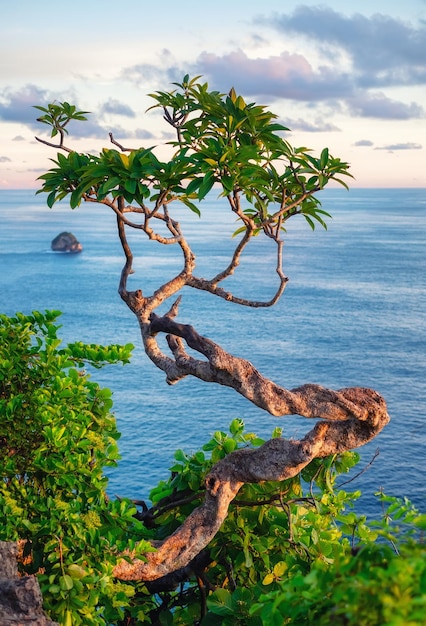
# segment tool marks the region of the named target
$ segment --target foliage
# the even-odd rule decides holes
[[[426,551],[423,536],[426,525],[426,515],[420,515],[407,501],[376,494],[389,505],[381,522],[367,525],[364,518],[355,519],[352,514],[337,518],[353,527],[352,537],[359,542],[355,548],[337,550],[335,557],[330,564],[319,558],[313,561],[307,574],[300,571],[283,579],[277,580],[260,594],[249,610],[249,615],[260,617],[262,624],[281,626],[283,624],[327,626],[331,623],[341,626],[412,626],[423,624],[426,611]],[[391,529],[392,521],[391,515],[404,524],[404,534],[401,528]]]
[[[359,461],[356,452],[314,461],[297,476],[282,483],[246,484],[232,505],[228,517],[208,549],[186,569],[159,581],[147,584],[118,582],[111,576],[118,552],[139,542],[141,554],[151,549],[149,541],[170,535],[204,497],[204,478],[213,464],[237,448],[262,445],[263,440],[245,431],[242,419],[233,419],[228,433],[217,431],[202,449],[190,454],[178,449],[168,480],[163,481],[149,494],[153,505],[139,510],[129,500],[108,500],[105,491],[107,482],[102,469],[118,462],[117,435],[110,390],[102,389],[80,368],[128,361],[131,346],[87,346],[78,342],[60,348],[56,311],[42,313],[0,317],[0,473],[1,539],[21,541],[23,571],[38,574],[47,611],[63,625],[158,624],[247,625],[302,624],[421,625],[425,608],[426,556],[420,533],[426,529],[426,519],[407,503],[378,494],[385,510],[381,522],[369,522],[351,509],[360,492],[348,493],[336,485],[339,478]],[[271,436],[282,436],[277,427]]]
[[[62,142],[66,126],[71,119],[85,120],[85,112],[66,102],[39,108],[45,113],[38,120],[51,127],[51,137],[60,132],[62,143],[56,146],[68,151],[68,155],[58,153],[54,167],[40,177],[43,182],[41,192],[48,193],[47,203],[50,207],[57,201],[69,196],[71,208],[75,208],[84,200],[104,202],[120,198],[143,208],[148,201],[158,207],[178,200],[199,215],[200,210],[195,202],[203,200],[216,183],[221,188],[221,195],[230,198],[242,193],[246,201],[243,218],[253,219],[259,233],[277,226],[280,230],[291,215],[302,214],[313,229],[316,222],[326,227],[324,217],[329,217],[314,194],[333,180],[347,187],[341,176],[349,176],[348,164],[330,154],[328,148],[324,148],[319,157],[314,157],[306,147],[293,148],[282,136],[287,128],[276,121],[277,116],[264,106],[248,103],[232,89],[228,95],[209,90],[208,84],[186,75],[180,83],[175,83],[175,90],[150,94],[156,103],[150,108],[161,108],[165,121],[176,130],[178,140],[170,142],[173,152],[170,161],[162,161],[156,156],[154,147],[119,151],[104,148],[99,155],[79,154],[65,147]]]
[[[107,482],[103,467],[115,466],[119,457],[117,442],[118,436],[114,416],[110,413],[112,405],[111,392],[98,386],[82,368],[129,361],[132,345],[101,347],[77,343],[61,348],[56,321],[59,314],[55,310],[11,317],[0,315],[0,444],[0,539],[7,541],[20,541],[23,550],[22,561],[25,572],[38,574],[46,608],[52,616],[62,624],[85,625],[117,623],[134,592],[134,587],[116,582],[112,575],[117,552],[141,540],[141,549],[150,550],[150,545],[143,540],[147,533],[134,517],[135,507],[128,501],[109,501],[105,492]]]
[[[352,451],[338,456],[315,460],[297,476],[281,483],[246,484],[232,504],[228,517],[209,547],[208,560],[198,569],[195,563],[192,572],[193,579],[184,586],[160,590],[159,624],[217,626],[251,626],[293,624],[358,624],[372,626],[402,624],[421,626],[425,608],[426,552],[422,537],[426,524],[426,515],[420,515],[408,502],[377,494],[383,506],[382,520],[367,523],[366,517],[352,510],[361,492],[348,493],[336,485],[338,479],[358,463],[360,456]],[[242,420],[233,419],[229,433],[217,432],[202,449],[190,455],[180,450],[176,451],[169,481],[162,481],[150,494],[154,507],[143,516],[155,529],[155,536],[162,538],[175,530],[202,496],[203,479],[213,463],[240,447],[259,446],[264,442],[254,434],[245,432]],[[280,428],[272,436],[281,436]]]
[[[38,106],[34,106],[45,114],[38,118],[38,121],[49,126],[51,129],[51,138],[55,137],[58,133],[63,132],[64,134],[68,134],[66,127],[71,120],[76,120],[83,121],[87,119],[85,114],[89,112],[83,111],[78,111],[74,105],[70,105],[67,101],[59,104],[55,103],[50,104],[46,107]]]

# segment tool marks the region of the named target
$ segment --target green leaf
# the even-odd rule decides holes
[[[215,182],[215,176],[213,172],[208,172],[204,177],[198,191],[198,198],[201,200],[210,192]]]
[[[329,158],[329,153],[328,148],[324,148],[321,153],[320,160],[320,169],[325,169],[326,165],[327,166]]]
[[[124,187],[126,191],[133,195],[135,192],[137,187],[138,181],[134,179],[126,179],[124,183]]]
[[[78,580],[86,576],[88,572],[84,568],[77,564],[72,564],[68,566],[67,570],[70,577]]]
[[[192,194],[197,191],[197,190],[200,186],[204,180],[200,177],[196,177],[198,178],[193,179],[188,185],[186,189],[186,193],[188,196]]]
[[[186,206],[193,212],[199,216],[201,216],[201,212],[197,205],[196,205],[189,200],[186,196],[181,196],[180,199],[185,206]]]
[[[242,433],[244,429],[244,421],[240,418],[235,418],[231,423],[229,428],[230,432],[232,435],[236,435]]]
[[[74,584],[73,580],[70,575],[64,575],[59,577],[59,585],[62,590],[67,591],[71,590],[73,588]]]
[[[207,605],[210,611],[215,614],[223,616],[233,615],[234,611],[231,594],[228,590],[224,589],[218,589],[207,598]]]
[[[223,443],[223,448],[227,454],[229,454],[235,450],[237,446],[236,442],[232,439],[226,439]]]

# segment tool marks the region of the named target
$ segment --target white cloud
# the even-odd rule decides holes
[[[133,109],[128,105],[119,101],[119,100],[113,98],[109,98],[100,108],[100,115],[108,114],[117,115],[135,119],[136,115]]]
[[[347,99],[349,109],[352,114],[363,117],[400,120],[417,119],[423,117],[425,113],[422,107],[413,101],[409,104],[391,99],[383,93],[377,93],[361,92],[356,96]]]
[[[378,13],[371,16],[355,13],[349,17],[323,5],[313,6],[301,5],[291,14],[275,14],[273,18],[264,19],[265,23],[286,35],[291,34],[308,38],[316,42],[320,49],[331,45],[348,55],[351,59],[358,83],[367,86],[375,86],[426,83],[426,27],[423,22],[416,25],[391,16]]]
[[[340,132],[341,130],[339,127],[331,123],[320,118],[316,118],[313,122],[300,118],[296,119],[289,119],[285,118],[285,123],[291,131],[314,132],[312,133],[323,132]]]
[[[395,151],[404,150],[415,150],[422,149],[423,145],[416,143],[408,142],[406,143],[401,143],[391,144],[380,147],[377,147],[374,149],[379,150]]]
[[[330,67],[323,66],[316,71],[305,56],[284,51],[276,56],[251,58],[242,50],[237,50],[221,56],[214,53],[203,52],[197,60],[196,69],[209,76],[214,85],[224,84],[234,86],[238,91],[250,95],[261,95],[276,98],[282,98],[312,102],[342,97],[353,89],[350,77],[344,74],[340,74]]]
[[[360,141],[356,141],[353,145],[356,147],[370,147],[374,145],[374,144],[375,143],[370,140],[358,140]]]

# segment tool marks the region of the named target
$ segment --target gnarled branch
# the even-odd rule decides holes
[[[162,317],[151,312],[150,325],[145,325],[145,330],[151,337],[160,332],[169,333],[168,342],[174,357],[163,362],[155,355],[156,365],[163,368],[170,380],[173,363],[176,379],[189,375],[231,387],[258,406],[277,416],[295,414],[310,418],[320,418],[325,421],[318,422],[302,440],[271,439],[258,449],[241,449],[233,452],[214,466],[206,479],[206,494],[204,503],[193,511],[178,530],[163,542],[158,544],[156,552],[148,554],[146,563],[138,559],[120,561],[115,570],[116,577],[129,580],[154,580],[187,565],[214,537],[226,517],[229,506],[244,483],[256,483],[266,481],[280,481],[293,477],[315,458],[338,453],[363,445],[372,439],[389,421],[385,400],[377,392],[366,388],[347,388],[335,391],[310,383],[288,391],[262,376],[250,362],[229,354],[212,341],[198,334],[192,326],[180,324],[174,320],[178,308],[176,303],[172,313]],[[186,354],[183,341],[192,349],[200,353],[206,360],[196,359]]]
[[[229,506],[244,483],[256,483],[264,481],[280,481],[293,477],[315,458],[323,457],[361,446],[374,437],[389,421],[386,405],[382,397],[373,390],[364,388],[348,388],[335,392],[313,385],[286,392],[290,400],[294,394],[294,406],[304,404],[319,417],[326,417],[327,421],[319,422],[301,440],[271,439],[258,449],[239,449],[228,455],[213,467],[206,479],[206,495],[204,503],[193,511],[176,531],[162,543],[156,544],[157,551],[146,555],[146,562],[133,557],[132,552],[126,553],[127,560],[120,560],[113,573],[122,580],[154,580],[185,566],[208,544],[218,531],[227,514]],[[334,412],[328,402],[324,403],[324,395],[331,394],[337,401]],[[347,407],[344,418],[340,407]]]

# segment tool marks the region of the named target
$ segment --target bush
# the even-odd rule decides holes
[[[387,514],[379,525],[367,525],[361,520],[358,530],[354,527],[354,537],[360,534],[363,538],[355,549],[344,545],[337,549],[332,562],[328,563],[321,559],[315,559],[311,564],[307,575],[300,571],[283,579],[275,581],[260,593],[250,609],[250,616],[260,616],[260,624],[277,625],[289,624],[301,626],[310,624],[348,626],[422,626],[426,612],[426,550],[420,534],[426,528],[426,515],[421,515],[405,501],[400,501],[394,498],[385,498],[380,494],[381,498],[387,500],[397,517],[401,516],[406,526],[402,535],[402,529],[396,529],[396,535],[390,533],[388,527],[390,519]]]
[[[0,540],[19,541],[22,548],[22,570],[38,575],[46,610],[62,624],[83,625],[118,623],[135,592],[134,587],[117,582],[111,574],[119,551],[148,535],[142,525],[134,518],[135,506],[128,501],[109,501],[106,495],[107,480],[104,475],[104,467],[116,465],[119,456],[117,442],[119,436],[114,417],[110,412],[112,406],[111,391],[99,387],[82,368],[86,366],[101,367],[107,363],[128,362],[132,345],[100,347],[76,343],[61,349],[55,322],[60,313],[53,311],[13,317],[0,316],[0,511],[1,517]],[[142,541],[141,549],[151,546]]]

